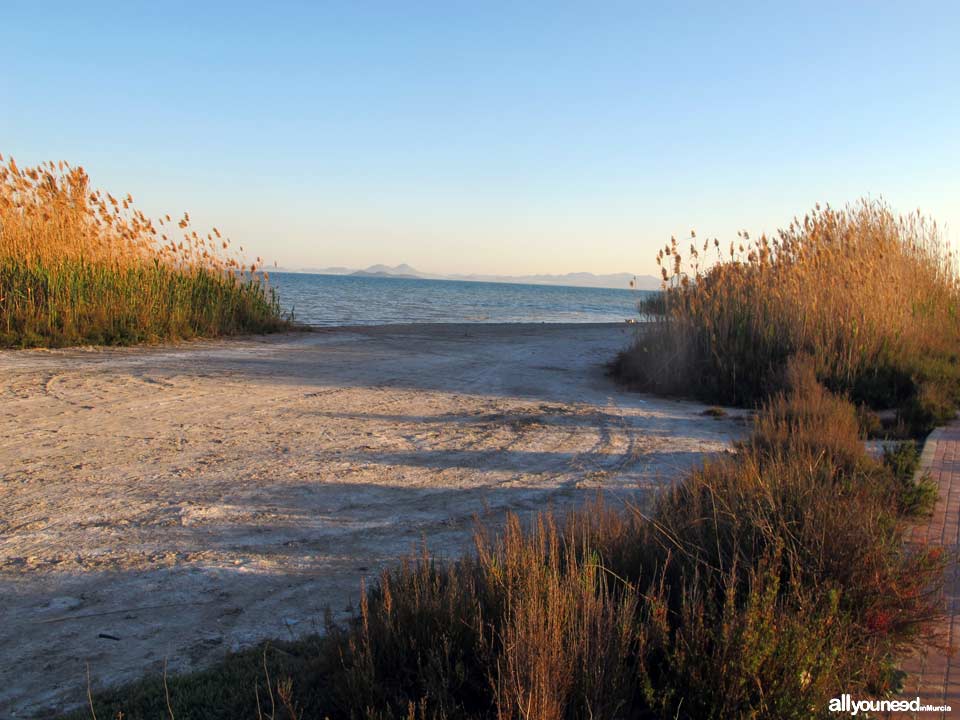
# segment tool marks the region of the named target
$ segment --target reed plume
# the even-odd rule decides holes
[[[21,169],[12,157],[5,162],[0,155],[0,346],[62,345],[84,343],[107,344],[273,330],[285,327],[278,301],[258,263],[247,264],[216,228],[204,235],[191,227],[189,213],[174,222],[169,215],[154,221],[134,206],[132,195],[119,197],[92,187],[86,171],[59,160]]]
[[[960,284],[956,257],[946,244],[936,223],[918,213],[898,217],[882,202],[865,200],[841,210],[819,206],[772,237],[753,239],[743,231],[725,253],[718,239],[699,244],[692,236],[690,252],[684,257],[675,239],[657,255],[665,283],[660,314],[639,333],[635,345],[617,361],[620,374],[643,388],[661,392],[691,394],[708,401],[733,404],[756,404],[782,386],[787,359],[801,354],[812,358],[818,379],[832,390],[849,394],[857,401],[875,408],[900,407],[906,415],[923,388],[935,383],[939,397],[957,401]]]

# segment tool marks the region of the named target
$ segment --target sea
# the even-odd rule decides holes
[[[282,307],[293,314],[296,321],[318,326],[367,325],[413,323],[565,323],[620,322],[640,319],[636,303],[649,292],[626,289],[603,289],[545,285],[299,273],[271,272],[269,284],[278,291]]]

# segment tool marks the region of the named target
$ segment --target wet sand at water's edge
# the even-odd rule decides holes
[[[710,453],[722,451],[746,429],[735,416],[717,420],[701,416],[704,406],[625,392],[604,375],[604,364],[630,339],[625,325],[421,325],[337,329],[250,339],[199,342],[151,348],[0,352],[0,717],[25,717],[41,708],[74,706],[85,701],[87,662],[95,688],[158,672],[167,658],[171,672],[204,666],[228,651],[270,637],[287,638],[318,630],[327,605],[340,618],[358,601],[360,583],[425,540],[430,549],[450,558],[468,547],[475,517],[498,523],[508,509],[524,514],[551,506],[559,510],[608,490],[616,503],[663,484]]]

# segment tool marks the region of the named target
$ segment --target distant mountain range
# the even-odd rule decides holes
[[[635,288],[641,290],[660,290],[661,280],[653,275],[634,275],[629,273],[597,274],[582,272],[562,274],[546,274],[513,276],[472,274],[440,274],[422,273],[406,263],[393,266],[378,264],[362,269],[357,269],[339,266],[333,267],[295,269],[276,268],[280,271],[365,277],[383,277],[411,279],[458,280],[463,281],[517,283],[580,287],[629,289],[631,281],[635,281]]]

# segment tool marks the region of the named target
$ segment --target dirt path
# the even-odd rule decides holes
[[[624,326],[545,325],[479,326],[448,325],[365,328],[148,349],[0,352],[0,717],[23,717],[45,706],[63,707],[84,701],[86,662],[97,686],[124,681],[159,669],[167,657],[172,671],[196,667],[256,640],[314,631],[326,605],[341,614],[357,600],[360,582],[425,538],[432,549],[452,556],[466,546],[475,514],[498,520],[508,508],[522,512],[579,501],[601,488],[624,493],[657,485],[711,452],[722,451],[744,426],[734,419],[715,420],[699,416],[703,406],[652,399],[619,391],[602,373],[602,364],[628,340]]]

